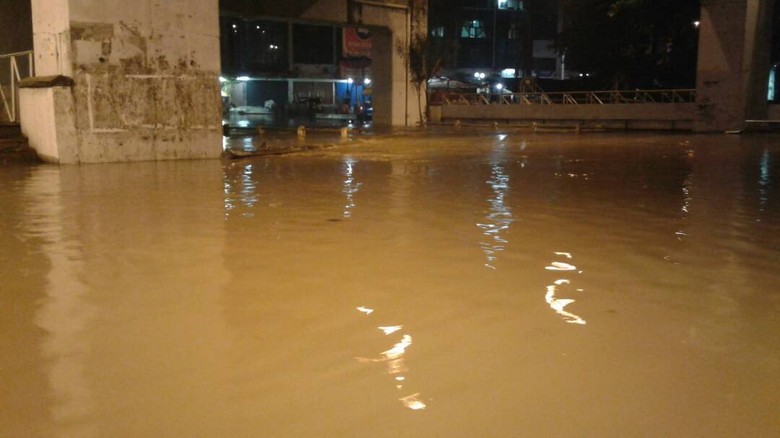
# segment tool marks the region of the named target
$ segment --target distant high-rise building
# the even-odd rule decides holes
[[[547,78],[562,78],[566,76],[560,56],[553,47],[560,23],[560,8],[558,0],[431,0],[429,12],[429,35],[443,44],[451,47],[451,52],[439,73],[463,80],[483,77],[489,79],[507,79],[531,76]]]

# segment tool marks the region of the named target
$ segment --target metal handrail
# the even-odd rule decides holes
[[[608,104],[666,103],[695,103],[695,89],[666,89],[664,90],[615,90],[593,91],[557,92],[528,92],[489,94],[483,94],[470,91],[448,91],[441,94],[441,101],[446,104],[464,104],[468,105],[481,104],[497,104],[508,105],[527,104],[531,105],[536,104],[548,105],[563,104],[568,105],[591,104],[603,105]]]
[[[13,123],[18,121],[18,103],[19,83],[23,77],[34,76],[33,54],[33,50],[4,54],[0,54],[0,61],[8,60],[9,70],[9,83],[8,85],[9,93],[8,97],[3,89],[6,84],[0,83],[0,98],[8,120]],[[19,67],[19,59],[26,58],[27,62],[27,74],[23,76]]]

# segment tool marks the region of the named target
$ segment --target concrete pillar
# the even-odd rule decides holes
[[[29,136],[31,147],[38,149],[42,142],[47,145],[43,158],[60,163],[102,162],[217,157],[221,152],[221,103],[218,77],[220,70],[218,0],[32,0],[36,74],[40,76],[64,76],[72,79],[73,85],[64,92],[71,95],[69,105],[61,88],[51,93],[42,92],[39,88],[26,88],[21,91],[22,129]],[[55,114],[46,122],[55,126],[38,126],[28,115],[52,109]],[[34,131],[73,131],[75,135],[41,139]]]
[[[366,0],[321,0],[314,2],[300,17],[309,20],[326,21],[353,26],[366,27],[372,31],[373,40],[372,57],[373,90],[372,103],[374,107],[374,126],[415,126],[419,123],[417,96],[409,81],[404,58],[398,53],[397,46],[408,44],[411,28],[412,11],[407,2],[381,2]],[[427,10],[421,11],[421,0],[415,0],[413,4],[419,22],[424,23],[427,19]],[[352,20],[347,16],[350,3],[355,9]]]
[[[697,75],[697,111],[694,129],[701,132],[735,130],[742,129],[746,119],[761,119],[767,116],[766,90],[770,64],[772,10],[775,0],[701,0],[701,11]]]

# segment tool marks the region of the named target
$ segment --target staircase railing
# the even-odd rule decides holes
[[[18,104],[19,86],[21,79],[34,75],[33,55],[33,51],[27,51],[5,54],[0,54],[0,100],[2,100],[2,108],[4,117],[0,117],[0,121],[7,119],[8,122],[14,123],[18,122],[19,108]]]

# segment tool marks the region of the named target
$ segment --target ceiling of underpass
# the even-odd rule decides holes
[[[219,0],[220,10],[224,13],[232,13],[247,16],[269,16],[289,18],[293,18],[298,17],[302,14],[310,7],[320,0],[287,0],[283,1],[251,0]]]

